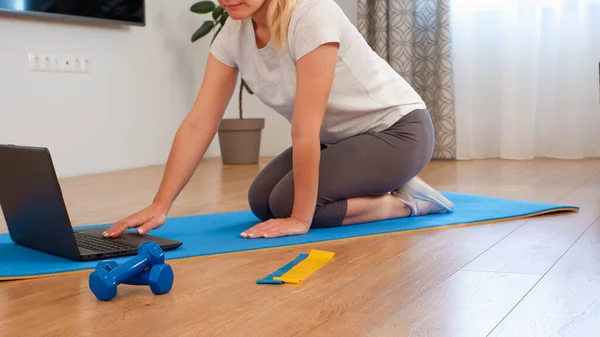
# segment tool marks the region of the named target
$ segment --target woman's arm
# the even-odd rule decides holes
[[[206,66],[206,70],[202,84],[193,107],[180,126],[175,136],[160,186],[150,206],[127,217],[117,222],[103,234],[107,237],[118,237],[128,228],[138,227],[138,233],[143,234],[163,224],[174,201],[187,183],[191,177],[217,131],[220,120],[233,93],[237,79],[237,69],[225,65],[209,54]]]
[[[292,217],[310,227],[316,206],[319,178],[320,150],[320,131],[333,82],[338,52],[338,44],[332,43],[322,45],[297,61],[297,85],[296,98],[292,123],[293,168],[294,172],[294,202]]]
[[[176,198],[190,179],[218,130],[218,126],[234,90],[237,79],[237,69],[225,65],[209,54],[206,70],[202,84],[194,105],[188,115],[182,123],[176,134],[168,160],[160,187],[152,203],[164,209],[168,210]]]

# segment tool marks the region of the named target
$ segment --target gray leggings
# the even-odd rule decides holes
[[[329,146],[322,146],[320,165],[317,204],[311,228],[339,227],[346,215],[348,197],[381,195],[397,189],[419,173],[430,161],[434,146],[434,132],[431,119],[427,110],[415,110],[402,118],[391,127],[381,132],[369,132],[345,139]],[[249,189],[249,204],[252,211],[262,221],[274,218],[285,218],[291,215],[294,196],[294,188],[292,166],[292,151],[290,147],[274,159],[259,173]]]

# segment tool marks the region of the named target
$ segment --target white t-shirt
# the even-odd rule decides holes
[[[382,131],[396,122],[403,116],[416,109],[426,109],[425,103],[413,88],[384,60],[374,52],[357,29],[348,19],[339,6],[332,0],[298,0],[289,27],[289,38],[287,48],[281,53],[270,43],[260,50],[256,44],[255,35],[251,18],[240,20],[229,19],[213,43],[210,50],[215,57],[226,65],[238,68],[241,76],[262,102],[286,118],[291,124],[294,107],[296,83],[296,61],[322,44],[330,42],[338,42],[340,46],[333,85],[320,134],[322,143],[330,144],[349,137],[369,131]]]

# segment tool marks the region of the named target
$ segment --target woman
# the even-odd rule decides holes
[[[417,93],[382,59],[377,56],[333,0],[218,0],[230,16],[211,48],[204,79],[195,104],[177,132],[159,190],[150,206],[116,223],[105,233],[105,237],[116,237],[128,228],[138,227],[137,233],[143,234],[164,224],[170,207],[192,175],[217,131],[218,125],[236,85],[238,71],[260,99],[291,122],[292,146],[268,164],[256,178],[249,191],[249,205],[261,222],[240,235],[245,238],[270,238],[307,233],[310,228],[325,228],[387,219],[447,212],[453,210],[453,204],[432,188],[416,177],[431,159],[434,143],[433,127],[424,103]]]

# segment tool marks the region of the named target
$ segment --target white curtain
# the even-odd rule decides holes
[[[452,0],[451,16],[456,123],[457,159],[465,159],[497,157],[513,159],[528,159],[539,157],[574,159],[589,157],[600,157],[600,89],[599,85],[600,39],[600,0]]]

